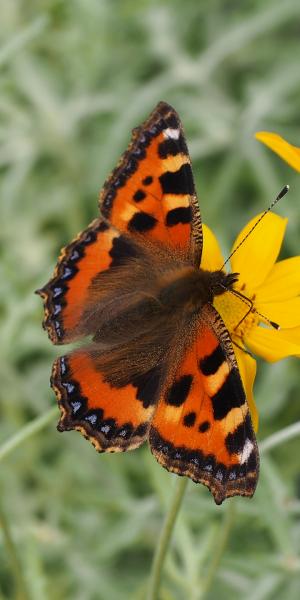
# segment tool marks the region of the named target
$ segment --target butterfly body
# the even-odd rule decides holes
[[[100,197],[102,215],[63,250],[53,277],[38,293],[43,297],[45,308],[44,325],[54,343],[65,343],[88,338],[86,345],[55,361],[51,380],[61,411],[59,430],[78,429],[100,451],[116,452],[136,448],[148,439],[153,453],[161,464],[169,470],[203,483],[211,489],[217,503],[232,495],[253,495],[258,475],[258,452],[246,398],[228,331],[213,305],[214,297],[232,290],[238,274],[227,274],[221,270],[212,272],[201,268],[202,238],[201,222],[188,153],[178,115],[169,105],[161,102],[142,126],[133,131],[132,142],[105,185]]]

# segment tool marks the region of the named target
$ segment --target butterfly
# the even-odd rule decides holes
[[[133,130],[130,144],[106,182],[100,194],[100,215],[62,251],[52,278],[38,293],[44,301],[44,327],[54,345],[84,340],[83,345],[54,361],[51,381],[61,412],[58,431],[77,429],[101,452],[116,452],[135,449],[148,440],[152,452],[160,464],[170,471],[204,484],[209,488],[217,504],[233,495],[252,496],[256,487],[259,468],[259,456],[249,410],[230,335],[220,315],[213,306],[214,297],[232,289],[239,275],[222,271],[208,271],[201,268],[203,240],[201,218],[194,184],[190,159],[180,119],[175,110],[165,102],[160,102],[145,122]]]

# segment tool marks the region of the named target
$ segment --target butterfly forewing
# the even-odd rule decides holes
[[[142,126],[133,131],[132,141],[116,168],[106,182],[100,196],[100,211],[118,229],[140,234],[175,246],[179,246],[190,250],[192,260],[197,267],[201,259],[202,241],[202,231],[200,213],[195,190],[190,159],[181,122],[175,110],[166,103],[161,102]]]
[[[88,228],[81,233],[67,246],[62,251],[52,278],[44,287],[37,291],[44,301],[44,318],[43,325],[53,343],[58,344],[69,343],[91,333],[87,317],[92,315],[101,297],[101,285],[97,284],[99,275],[117,267],[125,260],[136,255],[137,251],[132,241],[102,219],[96,219]]]

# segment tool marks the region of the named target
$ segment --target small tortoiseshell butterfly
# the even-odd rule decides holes
[[[205,484],[211,491],[217,504],[233,495],[252,496],[257,482],[259,466],[258,451],[247,402],[229,333],[213,304],[214,297],[232,288],[238,276],[220,271],[211,272],[201,269],[202,227],[189,156],[180,120],[175,109],[161,101],[144,124],[133,130],[131,143],[105,184],[100,196],[101,217],[97,218],[62,251],[52,279],[38,292],[44,301],[44,326],[54,344],[65,344],[89,337],[85,345],[54,361],[51,383],[57,397],[61,412],[58,431],[77,429],[101,452],[117,452],[136,448],[148,439],[152,451],[159,463],[168,470]]]

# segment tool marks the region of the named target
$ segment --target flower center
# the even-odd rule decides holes
[[[214,305],[223,319],[232,337],[236,339],[236,341],[243,341],[253,327],[257,326],[260,317],[253,310],[255,307],[255,295],[247,286],[239,280],[233,288],[238,292],[244,296],[242,297],[237,296],[230,292],[225,292],[223,295],[215,297],[214,301]],[[254,304],[251,306],[250,300]]]

